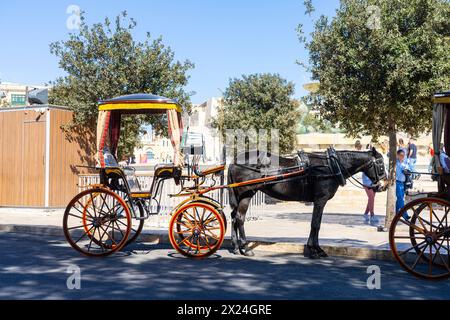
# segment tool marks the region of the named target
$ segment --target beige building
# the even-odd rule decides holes
[[[201,104],[194,106],[191,116],[185,116],[183,120],[185,128],[189,130],[190,133],[195,133],[202,134],[203,136],[205,147],[205,156],[203,160],[206,163],[220,163],[221,155],[222,154],[219,136],[216,129],[212,128],[211,123],[213,118],[217,117],[218,109],[222,103],[222,98],[217,98],[213,97]]]
[[[144,127],[145,132],[141,137],[141,147],[135,149],[134,155],[135,159],[135,163],[136,167],[143,166],[152,166],[158,163],[164,163],[172,161],[173,153],[173,148],[170,139],[158,136],[153,131],[150,126],[145,128]]]

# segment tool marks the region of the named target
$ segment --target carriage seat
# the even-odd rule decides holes
[[[181,170],[179,167],[172,163],[161,163],[154,166],[154,176],[160,178],[169,178],[176,177],[181,175]]]

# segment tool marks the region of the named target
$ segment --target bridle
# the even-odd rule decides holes
[[[365,171],[374,167],[375,175],[375,180],[370,188],[375,190],[379,190],[384,186],[380,182],[386,178],[386,173],[384,169],[384,162],[383,158],[378,158],[372,157],[371,161],[360,166],[355,170],[356,172]],[[342,171],[345,173],[351,183],[358,188],[363,189],[366,187],[362,183],[352,176],[348,171],[342,164],[339,158],[336,157],[337,162]]]

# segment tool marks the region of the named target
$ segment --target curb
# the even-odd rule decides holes
[[[320,245],[326,251],[329,256],[349,257],[364,260],[373,260],[396,261],[389,249],[383,249],[367,247],[356,247],[340,245]],[[300,243],[290,242],[276,242],[269,239],[256,239],[249,236],[249,247],[257,251],[272,252],[287,254],[303,254],[305,245]],[[0,232],[17,233],[39,235],[64,237],[64,233],[61,227],[40,225],[13,225],[9,224],[5,225],[0,224]],[[155,244],[159,244],[170,245],[169,237],[166,231],[160,230],[143,230],[138,240],[142,242],[147,242]],[[227,236],[221,248],[231,248],[231,239]]]

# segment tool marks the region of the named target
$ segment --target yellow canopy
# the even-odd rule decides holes
[[[141,113],[139,112],[146,113],[159,113],[163,112],[167,110],[175,110],[180,113],[182,112],[182,108],[180,104],[175,100],[155,95],[147,94],[133,94],[102,101],[99,104],[99,111],[122,111],[125,113]]]
[[[434,99],[434,103],[439,104],[450,104],[450,96],[448,97],[439,97]]]
[[[450,104],[450,92],[447,92],[443,93],[439,93],[435,94],[434,99],[434,103],[437,104]]]

